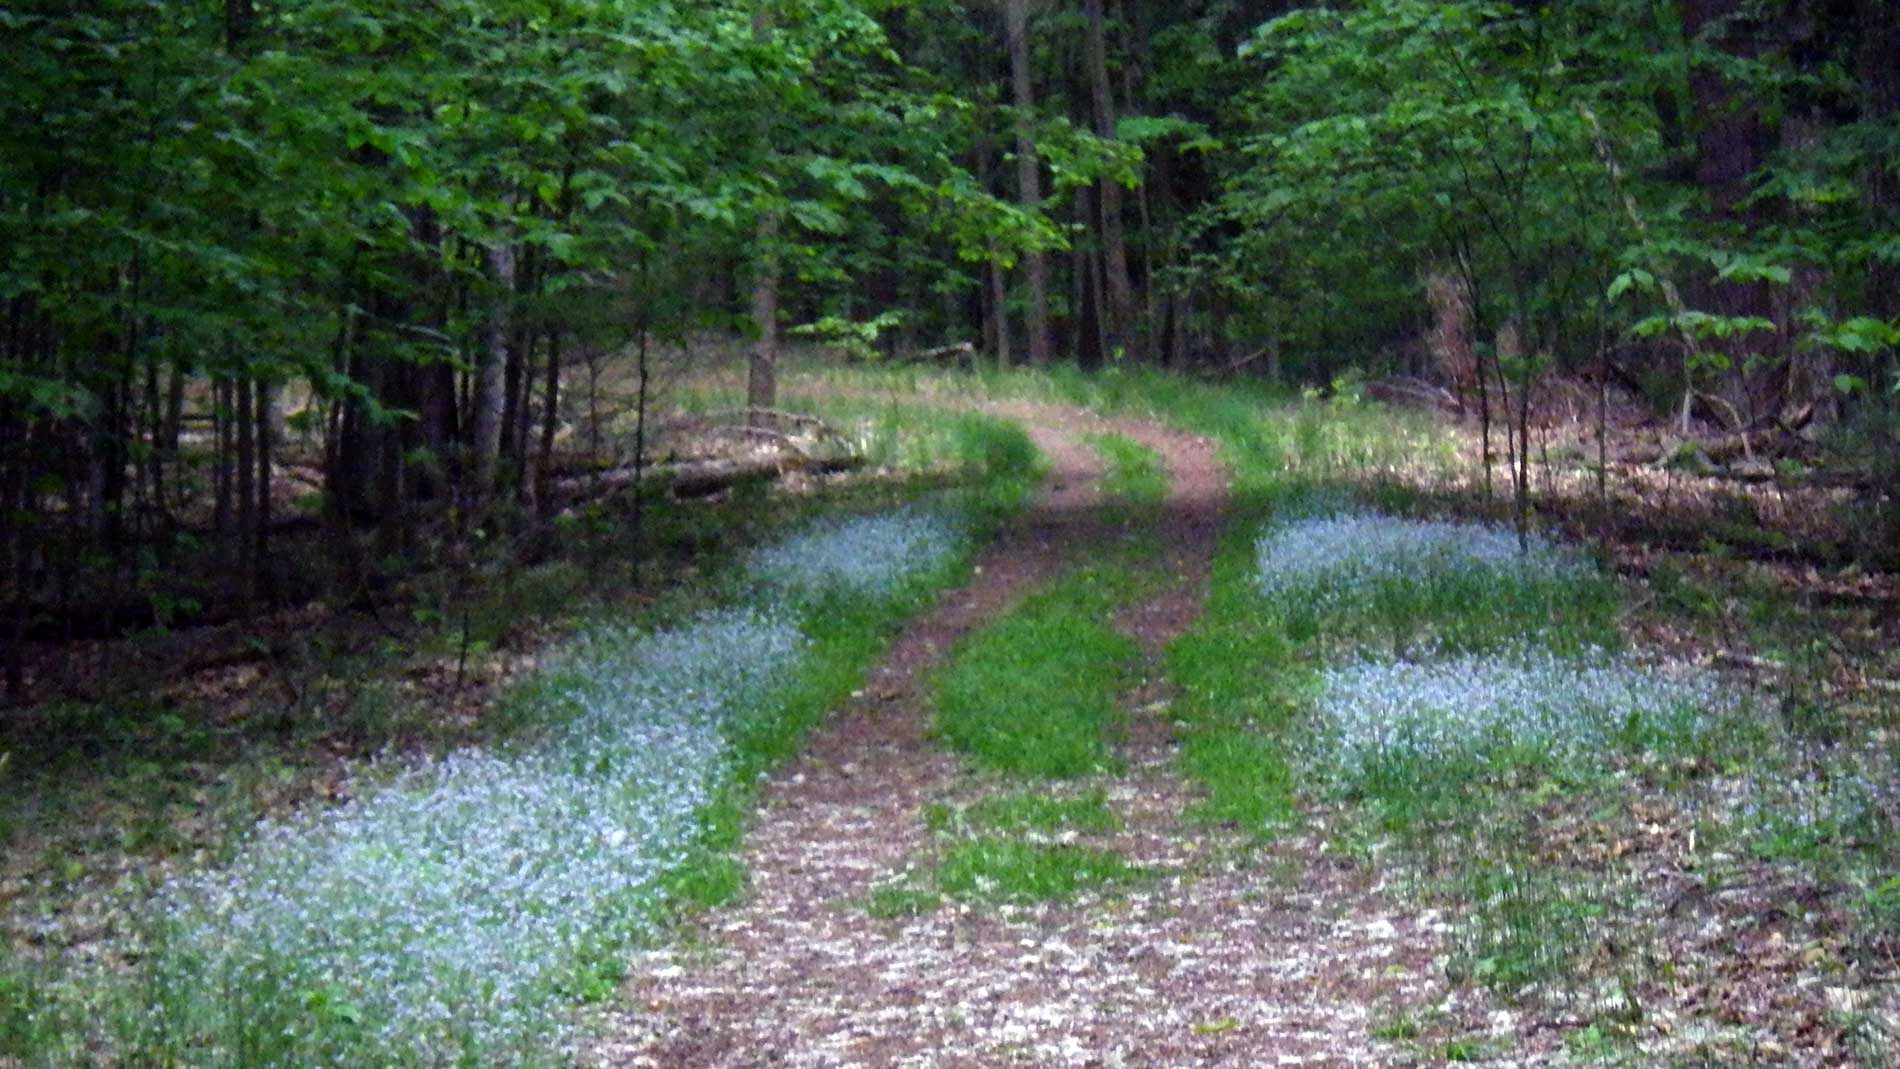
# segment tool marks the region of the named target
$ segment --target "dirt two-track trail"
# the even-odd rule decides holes
[[[1051,468],[1033,503],[983,555],[971,576],[902,634],[858,694],[765,784],[743,854],[751,885],[740,902],[697,919],[674,940],[633,960],[620,999],[583,1058],[594,1069],[763,1067],[1358,1066],[1416,1064],[1419,1053],[1374,1037],[1377,1021],[1428,1006],[1481,1029],[1503,1025],[1443,989],[1443,929],[1429,913],[1398,909],[1361,865],[1336,857],[1311,830],[1263,844],[1183,818],[1195,792],[1178,774],[1157,656],[1199,614],[1226,507],[1225,476],[1208,441],[1146,423],[1104,420],[1077,410],[1012,405],[997,410],[1024,422]],[[1105,430],[1128,435],[1160,452],[1172,483],[1159,519],[1161,554],[1137,565],[1162,570],[1164,581],[1116,622],[1151,655],[1151,680],[1127,697],[1133,717],[1125,746],[1126,774],[1099,782],[1124,826],[1099,841],[1162,875],[1152,881],[1066,902],[1029,906],[949,903],[921,916],[880,920],[863,907],[871,893],[928,864],[935,848],[920,812],[929,803],[966,803],[1000,788],[929,737],[928,674],[959,639],[1063,571],[1096,558],[1127,531],[1103,507],[1101,464],[1083,436]]]

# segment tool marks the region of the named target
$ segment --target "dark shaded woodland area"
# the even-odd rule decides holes
[[[368,4],[309,0],[9,5],[0,10],[10,58],[0,79],[0,489],[7,517],[1,586],[9,694],[24,694],[24,644],[216,619],[318,596],[355,600],[475,532],[524,533],[558,509],[553,483],[592,464],[585,381],[698,331],[753,338],[753,403],[770,405],[778,338],[795,333],[875,359],[971,341],[987,361],[1154,366],[1318,384],[1401,378],[1481,422],[1521,486],[1547,398],[1613,387],[1677,430],[1658,450],[1745,457],[1788,479],[1824,465],[1859,488],[1874,514],[1856,553],[1891,561],[1900,527],[1891,499],[1900,461],[1895,392],[1900,273],[1900,11],[1879,0],[1597,0],[1559,5],[1381,0],[1327,7],[1266,2],[547,2]]]

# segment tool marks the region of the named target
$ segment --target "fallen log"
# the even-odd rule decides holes
[[[684,416],[670,421],[661,428],[661,434],[692,432],[703,434],[727,434],[766,439],[811,459],[817,456],[802,440],[817,443],[830,443],[848,453],[852,447],[851,442],[819,417],[764,407],[742,407]]]
[[[713,410],[702,413],[690,414],[669,424],[667,429],[674,426],[698,423],[738,423],[749,426],[755,426],[764,421],[788,426],[813,428],[823,435],[836,435],[826,422],[814,416],[766,407],[753,406]]]
[[[773,480],[792,473],[831,474],[860,468],[865,461],[859,456],[818,457],[772,454],[752,457],[610,469],[590,475],[561,478],[549,486],[558,503],[566,504],[591,495],[619,493],[637,485],[644,489],[664,488],[677,498],[705,497],[752,479]]]
[[[854,455],[829,458],[791,457],[746,458],[680,466],[665,476],[671,492],[676,498],[702,497],[717,493],[745,481],[756,479],[773,480],[793,473],[830,474],[856,469],[864,464],[863,458]]]

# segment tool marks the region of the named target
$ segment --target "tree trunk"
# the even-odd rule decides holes
[[[1025,211],[1040,212],[1042,198],[1039,161],[1031,131],[1031,116],[1034,108],[1028,35],[1027,0],[1006,0],[1007,49],[1010,57],[1013,103],[1019,111],[1017,129],[1017,164],[1019,200]],[[1031,250],[1023,256],[1029,301],[1025,316],[1030,362],[1037,366],[1046,366],[1053,360],[1053,351],[1049,329],[1046,258],[1040,250]]]
[[[776,254],[772,250],[778,239],[779,221],[776,215],[768,215],[759,225],[759,244],[761,251],[752,288],[751,315],[756,337],[750,352],[747,395],[749,405],[755,408],[775,408],[777,399],[778,327],[780,269]]]
[[[986,348],[992,353],[999,368],[1007,369],[1011,364],[1007,299],[1007,284],[1002,264],[992,247],[986,266],[988,291],[985,306],[984,339]],[[994,148],[987,135],[977,144],[975,161],[979,187],[986,193],[992,192],[991,155]]]
[[[530,448],[534,425],[532,399],[534,388],[534,363],[538,339],[542,336],[528,324],[517,321],[511,336],[511,362],[519,366],[521,379],[518,406],[512,415],[512,421],[504,431],[504,447],[501,453],[502,472],[513,477],[517,499],[525,503],[531,498],[532,480],[528,477]]]
[[[537,512],[545,520],[553,515],[553,502],[547,490],[553,458],[553,451],[559,423],[560,378],[562,367],[562,334],[558,328],[552,327],[548,330],[547,346],[548,356],[544,392],[536,494]]]
[[[138,477],[134,492],[139,508],[139,534],[143,536],[153,530],[152,524],[163,510],[164,492],[163,458],[158,448],[162,429],[162,407],[158,361],[154,359],[145,361],[142,369],[143,383],[134,433],[149,446],[136,466]]]
[[[1100,238],[1105,297],[1104,333],[1107,337],[1108,356],[1112,357],[1117,349],[1137,360],[1146,361],[1145,347],[1137,337],[1135,299],[1129,271],[1123,221],[1122,186],[1111,177],[1104,177],[1098,183]],[[1117,121],[1108,69],[1106,34],[1103,0],[1084,0],[1088,23],[1087,53],[1094,122],[1098,136],[1110,140],[1115,138]]]
[[[1098,367],[1108,364],[1112,358],[1110,317],[1106,306],[1103,260],[1099,250],[1080,246],[1075,262],[1084,279],[1087,312],[1082,316],[1084,346],[1078,346],[1078,360],[1085,348],[1092,354],[1086,363]],[[1087,219],[1094,203],[1086,188],[1076,194],[1076,210],[1078,224]]]
[[[637,540],[644,534],[645,504],[642,484],[645,478],[647,463],[647,420],[651,394],[650,383],[651,368],[650,351],[651,326],[647,312],[651,302],[643,302],[636,350],[638,382],[636,401],[633,466],[634,472],[633,504],[631,522],[633,537]],[[646,273],[644,260],[642,266],[643,281]]]
[[[164,417],[162,427],[160,449],[171,462],[176,463],[179,452],[186,384],[189,377],[189,370],[181,364],[173,364],[167,386]]]
[[[1748,99],[1719,71],[1701,63],[1690,70],[1690,89],[1697,120],[1695,181],[1709,199],[1708,223],[1719,229],[1752,230],[1760,221],[1753,210],[1743,206],[1751,177],[1763,163],[1765,128],[1758,103]],[[1684,37],[1692,43],[1704,33],[1711,35],[1710,45],[1730,55],[1750,59],[1760,55],[1759,29],[1747,15],[1748,0],[1684,0],[1680,8]],[[1716,315],[1774,318],[1773,295],[1768,283],[1723,281],[1710,276],[1694,284],[1694,302]],[[1726,379],[1733,399],[1743,411],[1754,409],[1768,376],[1750,376],[1746,369],[1750,357],[1774,357],[1777,339],[1760,332],[1738,335],[1723,344],[1732,367]]]
[[[213,529],[216,537],[223,538],[228,530],[230,520],[232,483],[230,468],[231,447],[230,388],[228,381],[218,379],[212,383],[212,412],[214,500]]]
[[[242,591],[241,600],[248,604],[251,592],[255,545],[258,532],[256,482],[257,463],[255,407],[253,401],[253,385],[248,379],[240,378],[234,384],[234,408],[236,427],[236,499],[237,503],[236,544],[236,566]]]
[[[1158,353],[1159,366],[1169,369],[1178,369],[1184,366],[1187,349],[1187,324],[1181,310],[1182,300],[1175,294],[1164,295],[1159,305],[1159,315],[1157,321],[1157,332],[1161,342]]]
[[[992,256],[987,267],[987,272],[990,295],[988,304],[991,311],[990,322],[988,326],[992,348],[998,368],[1007,369],[1012,363],[1008,309],[1008,289],[1004,270],[1000,261]]]
[[[29,578],[28,521],[6,524],[5,540],[7,549],[6,574],[13,597],[7,627],[10,633],[4,666],[7,702],[21,705],[26,701],[25,640],[31,617]],[[27,430],[25,418],[17,418],[4,401],[0,401],[0,505],[23,518],[37,519],[26,475]]]
[[[134,429],[130,421],[129,398],[132,382],[134,352],[129,344],[124,355],[126,361],[105,393],[100,427],[94,436],[96,492],[93,503],[96,521],[95,532],[109,551],[114,552],[121,546],[128,448]]]
[[[225,25],[227,50],[236,54],[250,34],[255,22],[255,9],[252,0],[225,0]]]
[[[280,436],[278,415],[279,407],[279,391],[275,384],[260,380],[254,384],[256,452],[257,456],[255,526],[252,547],[252,566],[246,577],[250,587],[248,597],[254,599],[269,596],[268,570],[269,534],[272,524],[273,455]]]
[[[774,408],[777,398],[778,328],[780,266],[777,251],[781,222],[776,212],[768,210],[759,220],[757,230],[757,259],[752,289],[751,314],[756,337],[750,353],[747,390],[748,404],[755,408]],[[769,40],[772,28],[771,14],[767,7],[761,6],[754,13],[752,29],[754,38],[761,42]],[[759,146],[767,158],[772,154],[770,143]],[[644,337],[638,340],[644,346]]]
[[[507,308],[512,300],[515,265],[514,247],[503,241],[488,249],[486,255],[493,302],[485,320],[476,373],[471,450],[471,517],[479,517],[486,512],[494,494],[503,426],[507,370],[511,357],[508,344],[510,334]]]
[[[1855,26],[1860,46],[1858,58],[1862,121],[1874,121],[1900,114],[1900,22],[1900,5],[1887,0],[1859,0]],[[1900,261],[1877,256],[1868,258],[1868,277],[1865,290],[1872,314],[1886,318],[1900,317]],[[1871,159],[1863,171],[1864,197],[1875,218],[1890,221],[1900,216],[1900,175],[1888,159],[1886,167]]]

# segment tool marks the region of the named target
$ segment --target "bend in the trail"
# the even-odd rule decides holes
[[[1236,833],[1194,825],[1183,817],[1196,795],[1173,768],[1173,736],[1155,710],[1167,700],[1165,683],[1153,680],[1130,700],[1139,708],[1125,775],[1102,783],[1125,826],[1099,841],[1161,875],[1133,890],[1025,907],[952,904],[918,918],[876,919],[862,907],[868,895],[928,860],[936,846],[919,813],[928,802],[970,802],[997,786],[929,739],[926,676],[952,644],[1027,591],[1099,552],[1121,533],[1101,510],[1100,465],[1081,434],[1112,429],[1157,449],[1169,470],[1159,590],[1117,620],[1153,656],[1197,616],[1225,510],[1225,479],[1208,442],[1164,428],[1045,406],[1005,408],[1028,426],[1052,469],[1033,505],[983,556],[970,581],[905,630],[857,697],[815,734],[803,756],[771,776],[743,852],[752,887],[743,902],[705,917],[692,938],[640,955],[586,1063],[595,1067],[914,1066],[945,1067],[1363,1065],[1413,1064],[1418,1054],[1374,1037],[1379,1019],[1427,1009],[1481,1029],[1482,1018],[1443,989],[1441,924],[1389,901],[1359,865],[1332,856],[1312,833],[1259,847]]]

